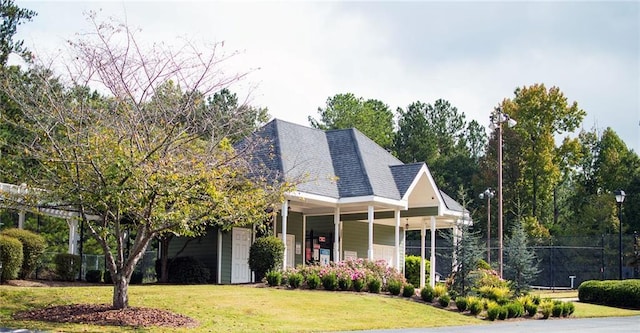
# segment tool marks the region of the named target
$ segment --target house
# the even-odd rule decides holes
[[[286,180],[297,184],[294,191],[287,193],[273,226],[274,235],[281,237],[285,245],[284,267],[292,267],[310,262],[340,261],[351,258],[384,259],[389,265],[401,270],[404,266],[404,248],[405,232],[409,230],[421,230],[423,259],[425,254],[424,241],[427,229],[431,232],[431,261],[435,263],[435,230],[443,228],[453,228],[460,223],[469,223],[468,212],[451,198],[438,189],[425,162],[405,164],[356,129],[332,130],[324,131],[276,119],[263,126],[255,134],[259,147],[253,156],[254,163]],[[194,255],[209,267],[216,283],[247,283],[253,280],[248,264],[249,249],[255,237],[253,228],[233,228],[230,232],[214,231],[184,247],[185,238],[174,240],[169,247],[170,256],[182,249],[181,255]],[[435,279],[435,264],[432,264],[430,273],[432,284]],[[422,268],[421,287],[424,286],[425,276]]]

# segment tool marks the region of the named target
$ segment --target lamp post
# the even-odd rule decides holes
[[[502,128],[504,123],[512,127],[518,123],[507,114],[504,113],[500,107],[495,107],[490,117],[491,123],[490,128],[493,130],[498,129],[498,164],[499,162],[498,171],[498,227],[499,249],[499,275],[501,279],[503,276],[503,205],[502,182]]]
[[[622,227],[621,210],[622,204],[625,198],[625,192],[622,190],[615,190],[614,193],[615,197],[618,207],[619,231],[619,279],[622,280],[623,276],[623,255],[622,234]]]
[[[486,196],[487,202],[487,263],[489,264],[491,263],[490,246],[490,239],[491,221],[491,217],[490,212],[491,208],[490,203],[490,199],[494,197],[495,196],[495,192],[489,188],[488,188],[483,192],[479,194],[479,199],[484,199]]]

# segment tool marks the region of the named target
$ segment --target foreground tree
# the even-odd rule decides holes
[[[78,210],[85,224],[103,249],[114,284],[113,307],[119,309],[129,306],[128,285],[135,267],[152,239],[164,233],[189,236],[201,232],[209,225],[217,224],[225,228],[264,220],[271,202],[281,202],[280,186],[259,175],[259,170],[249,170],[243,155],[248,153],[251,145],[243,145],[243,151],[235,151],[226,137],[210,136],[205,141],[203,133],[218,133],[219,122],[212,108],[203,107],[207,98],[245,75],[220,76],[219,65],[225,58],[216,54],[215,49],[203,49],[188,43],[177,52],[159,44],[145,50],[137,40],[135,32],[116,22],[99,23],[90,15],[95,31],[70,44],[71,56],[59,67],[69,70],[57,80],[52,79],[52,71],[40,68],[33,68],[25,81],[21,75],[7,75],[3,88],[24,113],[25,121],[19,124],[34,135],[34,140],[20,147],[28,157],[39,163],[39,172],[30,179],[29,185],[48,190],[42,193],[42,202],[57,202],[59,207]],[[136,237],[127,251],[125,236],[128,229]],[[91,86],[106,93],[106,97],[91,91]]]

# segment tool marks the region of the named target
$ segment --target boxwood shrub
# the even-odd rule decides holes
[[[204,284],[208,282],[210,277],[210,271],[204,264],[194,257],[187,256],[185,257],[177,257],[170,261],[168,265],[169,279],[169,283],[186,284]]]
[[[443,307],[445,307],[445,308],[449,306],[451,299],[449,295],[447,294],[443,294],[445,295],[441,295],[438,299],[439,304]]]
[[[46,245],[45,239],[41,236],[33,232],[27,230],[15,228],[12,228],[1,231],[4,235],[18,239],[22,243],[23,251],[23,257],[22,266],[19,274],[19,278],[24,279],[28,278],[35,270],[37,268],[38,262],[44,252]]]
[[[455,304],[458,310],[458,311],[463,312],[467,310],[468,305],[467,298],[462,296],[460,296],[455,299]]]
[[[18,239],[0,234],[0,262],[2,265],[2,274],[0,277],[0,282],[16,279],[22,266],[23,258],[23,245]]]
[[[306,277],[306,282],[309,289],[316,289],[320,286],[321,282],[321,281],[320,277],[317,274],[313,273],[315,274],[311,274]]]
[[[54,259],[55,265],[55,271],[58,278],[64,281],[74,281],[78,276],[80,271],[81,265],[81,259],[79,255],[64,253],[57,253]]]
[[[433,288],[429,285],[426,285],[421,291],[421,296],[422,300],[429,303],[433,302],[434,296],[434,292]]]
[[[269,271],[266,275],[266,280],[268,285],[273,287],[280,286],[282,282],[282,274],[280,271],[272,270],[274,271]]]
[[[249,265],[251,270],[255,272],[256,281],[262,281],[266,273],[281,267],[284,254],[284,245],[281,239],[271,236],[258,238],[251,246],[249,256]]]
[[[402,293],[403,297],[412,297],[415,293],[415,288],[413,284],[408,284],[404,286],[403,291]]]
[[[405,271],[404,275],[407,282],[412,284],[415,286],[420,284],[420,265],[421,257],[419,256],[410,255],[405,257]],[[430,262],[425,259],[425,274],[428,278],[430,270]]]
[[[100,283],[102,280],[102,271],[100,270],[88,270],[85,275],[85,279],[87,282],[94,283]]]
[[[400,294],[402,287],[402,281],[394,280],[390,280],[387,284],[387,288],[390,294],[396,296]]]
[[[367,287],[368,285],[368,291],[371,293],[380,293],[382,285],[382,283],[380,279],[376,278],[371,278],[368,282]]]
[[[610,280],[600,281],[592,280],[583,282],[578,288],[578,297],[581,302],[600,304],[617,307],[640,309],[640,280],[635,279],[631,280]]]
[[[338,289],[338,279],[335,273],[334,272],[330,272],[323,275],[321,279],[322,280],[322,284],[325,290],[333,291]]]

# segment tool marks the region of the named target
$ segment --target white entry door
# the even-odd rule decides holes
[[[393,246],[388,246],[375,244],[373,245],[374,255],[374,260],[385,260],[388,267],[394,267],[395,247]]]
[[[286,258],[287,262],[287,267],[292,268],[296,267],[295,266],[295,235],[291,234],[287,234],[286,236],[287,256]],[[277,235],[279,239],[282,239],[282,235],[281,233]]]
[[[251,274],[248,261],[249,259],[249,251],[251,244],[251,229],[239,228],[232,228],[232,263],[231,282],[232,284],[239,283],[247,283],[251,282]]]

